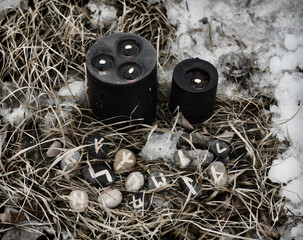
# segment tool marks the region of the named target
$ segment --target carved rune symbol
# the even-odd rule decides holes
[[[117,169],[117,171],[121,169],[125,163],[133,163],[133,161],[134,160],[130,159],[131,153],[126,154],[123,150],[123,154],[122,161],[118,164]]]
[[[113,180],[111,175],[107,169],[99,171],[100,172],[95,173],[93,169],[91,168],[89,168],[89,171],[92,178],[97,178],[103,175],[105,175],[108,181],[110,182],[114,181]]]
[[[134,185],[133,188],[137,188],[139,186],[140,182],[138,176],[134,175],[132,175],[130,181],[134,181],[136,183],[132,184]]]
[[[187,162],[186,158],[184,156],[183,152],[180,150],[178,150],[178,154],[180,159],[181,166],[186,166]]]
[[[216,147],[217,151],[219,154],[222,153],[228,149],[226,148],[224,148],[220,149],[220,147],[219,143],[216,143]]]
[[[215,184],[219,184],[222,179],[224,175],[224,173],[219,172],[218,173],[215,169],[213,165],[211,168],[211,171]]]
[[[85,207],[84,203],[85,205],[85,196],[84,192],[76,191],[75,193],[74,191],[70,197],[71,201],[73,206],[77,208],[83,208]]]
[[[104,138],[101,138],[98,142],[97,138],[94,139],[95,151],[97,155],[99,151],[102,147],[104,143],[103,144]]]
[[[74,157],[73,159],[74,152],[70,153],[69,153],[64,160],[68,166],[72,166],[71,167],[75,165],[76,163],[77,165],[77,161]]]
[[[189,189],[189,191],[190,189],[189,194],[196,195],[197,193],[193,186],[192,185],[193,181],[194,180],[188,177],[182,177],[183,180],[186,185]]]
[[[156,176],[152,176],[151,178],[153,182],[156,187],[157,188],[158,188],[167,184],[166,178],[165,178],[163,173],[161,171],[159,174],[161,178],[162,181],[157,182],[157,181],[155,177]]]
[[[141,208],[143,205],[142,199],[141,198],[135,199],[135,198],[134,194],[132,197],[133,201],[129,203],[132,204],[134,208]]]

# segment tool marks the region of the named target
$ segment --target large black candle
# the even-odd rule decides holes
[[[117,33],[103,37],[98,40],[89,48],[86,58],[86,65],[87,69],[89,101],[94,114],[101,120],[113,118],[112,122],[122,121],[122,120],[143,118],[145,123],[152,123],[156,117],[157,95],[157,56],[156,51],[152,44],[144,38],[134,34],[124,33]]]
[[[213,65],[206,61],[197,58],[195,59],[188,59],[181,62],[176,66],[173,73],[170,102],[170,110],[174,111],[178,105],[181,112],[182,112],[189,122],[194,124],[197,123],[202,122],[207,119],[212,115],[215,102],[218,79],[218,74],[216,69]]]

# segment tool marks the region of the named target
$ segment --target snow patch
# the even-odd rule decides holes
[[[288,50],[293,51],[297,49],[298,45],[303,45],[303,36],[298,37],[294,35],[290,34],[287,34],[285,38],[284,43],[285,46]]]
[[[294,203],[303,203],[303,176],[293,180],[283,188],[281,194]]]
[[[156,132],[151,135],[145,145],[142,149],[139,155],[145,160],[156,160],[159,158],[163,159],[165,162],[172,163],[174,154],[177,149],[177,142],[179,137],[169,133],[158,133]]]
[[[277,74],[285,70],[295,70],[297,66],[302,68],[303,64],[303,47],[299,47],[295,52],[289,52],[285,54],[281,57],[276,57],[278,56],[273,57],[270,62],[270,71],[275,74]]]
[[[67,86],[63,86],[58,92],[58,95],[67,99],[64,99],[69,102],[75,102],[80,103],[84,100],[85,94],[85,85],[84,81],[74,81]]]
[[[291,236],[294,237],[298,237],[298,239],[301,238],[299,239],[303,239],[303,223],[299,223],[296,227],[292,228],[291,232]]]
[[[28,9],[28,1],[20,0],[0,0],[0,17],[2,17],[5,13],[10,11],[12,9],[20,7],[25,10]]]
[[[273,161],[272,166],[268,174],[269,179],[274,182],[279,182],[286,183],[298,177],[302,174],[301,169],[299,158],[299,156],[293,156],[292,149],[289,149],[288,151],[281,155],[279,159]]]
[[[105,24],[106,23],[116,19],[116,9],[112,6],[110,6],[101,1],[100,1],[97,3],[90,1],[87,5],[87,6],[92,13],[91,18],[92,23],[93,23],[100,26]]]
[[[16,126],[20,124],[26,119],[30,116],[28,109],[23,105],[19,105],[21,106],[17,108],[15,108],[11,111],[9,108],[0,110],[0,115],[3,116],[3,120],[5,123],[9,123],[12,125]]]
[[[270,110],[275,114],[272,120],[276,123],[281,123],[277,128],[277,133],[280,140],[286,138],[291,141],[296,150],[303,151],[302,137],[303,131],[303,112],[302,108],[303,94],[303,78],[302,74],[298,73],[284,73],[278,84],[276,85],[275,94],[278,103],[277,106],[271,106]]]

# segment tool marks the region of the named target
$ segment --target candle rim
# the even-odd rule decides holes
[[[157,68],[157,55],[156,51],[154,47],[148,40],[141,36],[134,34],[130,33],[126,33],[120,32],[104,36],[92,44],[88,50],[86,56],[86,62],[87,74],[94,76],[93,81],[98,82],[103,85],[114,86],[122,86],[135,84],[139,82],[147,76]],[[144,48],[134,57],[132,61],[140,63],[143,69],[141,74],[139,78],[135,81],[123,81],[123,79],[119,77],[117,81],[111,81],[113,77],[117,77],[116,71],[112,70],[105,74],[99,73],[95,71],[89,62],[98,54],[104,54],[109,55],[114,57],[114,64],[112,69],[114,69],[121,65],[130,61],[130,57],[125,57],[121,58],[115,57],[115,54],[119,54],[121,56],[117,51],[117,47],[118,43],[125,39],[136,39]],[[112,36],[115,35],[116,37]]]
[[[211,63],[201,59],[197,58],[190,58],[192,59],[187,59],[180,62],[175,66],[173,73],[173,82],[179,87],[184,90],[188,92],[199,94],[200,93],[211,91],[213,87],[217,85],[218,83],[218,74],[217,70]],[[193,87],[189,84],[186,81],[185,74],[190,71],[196,69],[200,69],[205,72],[208,73],[209,77],[209,81],[207,86],[206,87],[202,89],[198,89]]]

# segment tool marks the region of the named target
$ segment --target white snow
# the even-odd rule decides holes
[[[56,114],[53,112],[48,112],[44,115],[43,120],[40,124],[40,128],[48,129],[60,126],[69,119],[70,119],[72,110],[72,105],[59,105],[55,108],[57,109]],[[68,125],[65,123],[63,127],[63,129],[67,129]],[[59,123],[60,121],[60,125]]]
[[[303,46],[301,48],[303,35],[302,32],[297,35],[286,35],[284,41],[284,45],[287,50],[280,49],[279,57],[273,57],[270,62],[271,77],[278,80],[274,93],[277,100],[277,106],[271,106],[270,110],[274,113],[273,121],[277,124],[276,131],[277,137],[281,140],[286,139],[291,143],[291,147],[285,152],[281,158],[274,161],[269,173],[269,178],[273,181],[286,183],[280,194],[289,200],[287,207],[293,211],[303,206],[303,145],[302,141],[303,127],[303,112],[302,108],[303,94],[303,77],[302,73],[294,71],[297,66],[302,68],[303,62]],[[290,237],[294,237],[294,233],[298,236],[303,236],[303,229],[295,226]],[[302,216],[302,210],[297,213]],[[282,239],[288,239],[286,236]],[[286,70],[289,72],[284,72]]]
[[[295,52],[289,52],[285,53],[282,57],[278,57],[276,56],[271,59],[270,64],[270,69],[272,73],[276,74],[281,72],[285,70],[295,70],[295,69],[297,66],[302,68],[303,64],[303,47],[299,47]]]
[[[278,159],[273,161],[272,166],[268,174],[268,178],[269,177],[271,181],[276,182],[288,183],[289,181],[294,179],[302,175],[301,166],[300,162],[303,162],[303,159],[301,159],[303,156],[300,156],[294,155],[293,149],[290,148],[290,149],[281,155]]]
[[[287,34],[285,38],[284,44],[287,49],[293,51],[297,49],[298,45],[303,45],[303,36],[298,37],[294,35],[290,34]]]
[[[23,9],[27,9],[28,5],[27,7],[27,1],[19,0],[0,0],[0,16],[1,18],[4,14],[4,12],[9,11],[11,9],[18,8],[21,3],[22,3]]]
[[[303,151],[303,145],[301,139],[303,132],[303,113],[302,109],[303,93],[303,80],[302,73],[284,73],[276,86],[275,92],[275,96],[278,102],[278,106],[274,105],[270,108],[271,112],[275,113],[273,120],[275,123],[279,124],[277,127],[277,135],[280,140],[285,138],[289,140],[297,151]]]
[[[299,223],[296,227],[292,228],[291,232],[291,236],[293,237],[297,237],[297,239],[303,239],[303,233],[302,235],[303,231],[303,223]]]
[[[68,84],[68,86],[64,86],[58,91],[58,95],[65,98],[64,99],[64,100],[70,102],[75,102],[80,103],[84,100],[85,94],[85,89],[86,89],[84,81],[73,81],[73,82]]]
[[[160,158],[169,163],[173,162],[173,158],[174,154],[177,149],[177,145],[178,137],[175,135],[168,133],[161,133],[155,132],[150,135],[150,136],[144,147],[142,149],[139,155],[145,160],[156,160]]]
[[[92,22],[97,25],[104,25],[104,24],[113,20],[116,19],[116,13],[117,9],[112,6],[110,6],[101,1],[98,1],[98,3],[91,1],[87,4],[87,7],[91,10],[93,14],[91,15],[92,19]]]
[[[30,116],[29,110],[23,105],[20,105],[20,107],[12,109],[12,112],[10,108],[4,109],[0,109],[0,115],[3,116],[3,121],[12,125],[17,126]]]
[[[293,180],[284,187],[281,194],[294,203],[302,203],[303,199],[303,176],[300,176],[300,177]],[[299,215],[302,215],[302,211],[301,214]]]

